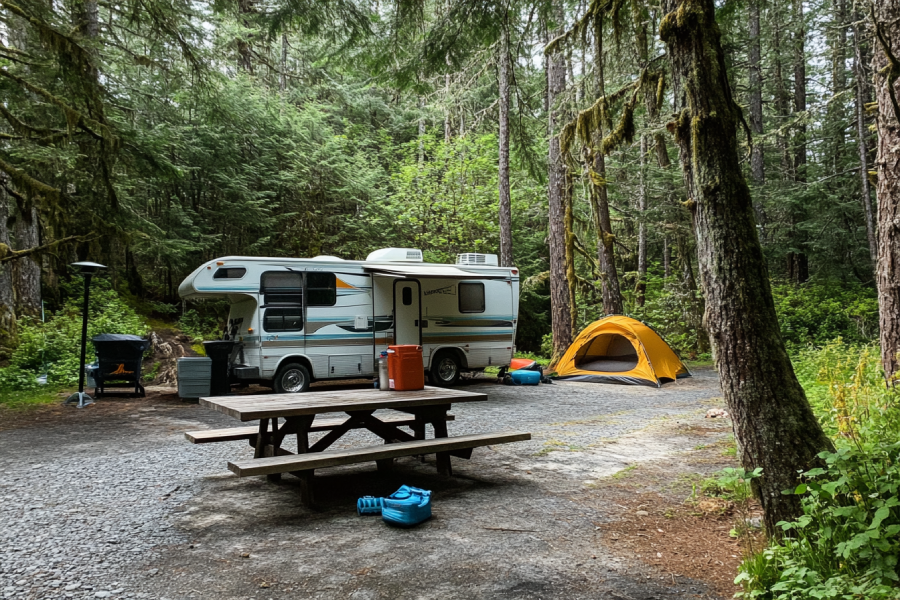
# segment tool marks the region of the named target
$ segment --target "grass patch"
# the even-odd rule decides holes
[[[631,465],[609,476],[613,479],[623,479],[628,477],[633,471],[637,469],[637,464]]]
[[[714,368],[715,364],[711,357],[707,359],[683,360],[683,363],[690,369],[697,369]]]
[[[546,367],[550,364],[550,359],[544,357],[529,353],[524,353],[520,352],[515,354],[514,358],[521,359],[526,359],[533,360],[542,366]]]
[[[0,390],[0,406],[14,410],[18,410],[40,405],[48,404],[59,401],[59,389],[42,389],[22,391],[12,391]]]
[[[204,346],[200,343],[196,343],[191,345],[191,349],[199,356],[206,356]]]

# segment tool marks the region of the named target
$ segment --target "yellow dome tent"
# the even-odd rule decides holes
[[[596,321],[585,328],[567,350],[557,365],[557,379],[606,383],[619,383],[656,386],[680,378],[691,376],[690,372],[671,348],[653,329],[641,322],[626,316],[614,315]]]

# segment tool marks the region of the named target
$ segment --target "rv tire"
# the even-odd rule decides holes
[[[284,393],[300,393],[305,392],[309,389],[310,383],[310,375],[308,370],[304,365],[297,363],[290,363],[280,368],[274,380],[274,391],[279,394]]]
[[[461,371],[461,367],[459,359],[453,352],[444,351],[439,353],[433,358],[429,376],[432,384],[441,387],[453,387],[458,383]]]

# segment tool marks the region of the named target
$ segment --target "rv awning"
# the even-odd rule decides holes
[[[364,270],[368,272],[398,277],[419,278],[467,279],[507,279],[509,274],[491,274],[483,272],[468,272],[453,266],[382,266],[364,266]]]

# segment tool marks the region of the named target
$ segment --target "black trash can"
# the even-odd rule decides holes
[[[126,334],[101,334],[92,338],[97,358],[97,367],[94,371],[93,376],[95,380],[95,397],[123,394],[137,395],[142,397],[146,394],[141,382],[141,370],[143,354],[150,346],[151,342],[138,336]],[[110,391],[109,388],[127,388],[116,390]]]
[[[235,347],[238,342],[230,340],[223,340],[219,341],[206,341],[202,343],[207,357],[212,360],[211,371],[210,392],[212,396],[219,396],[229,394],[231,390],[229,380],[229,364],[231,355]]]

